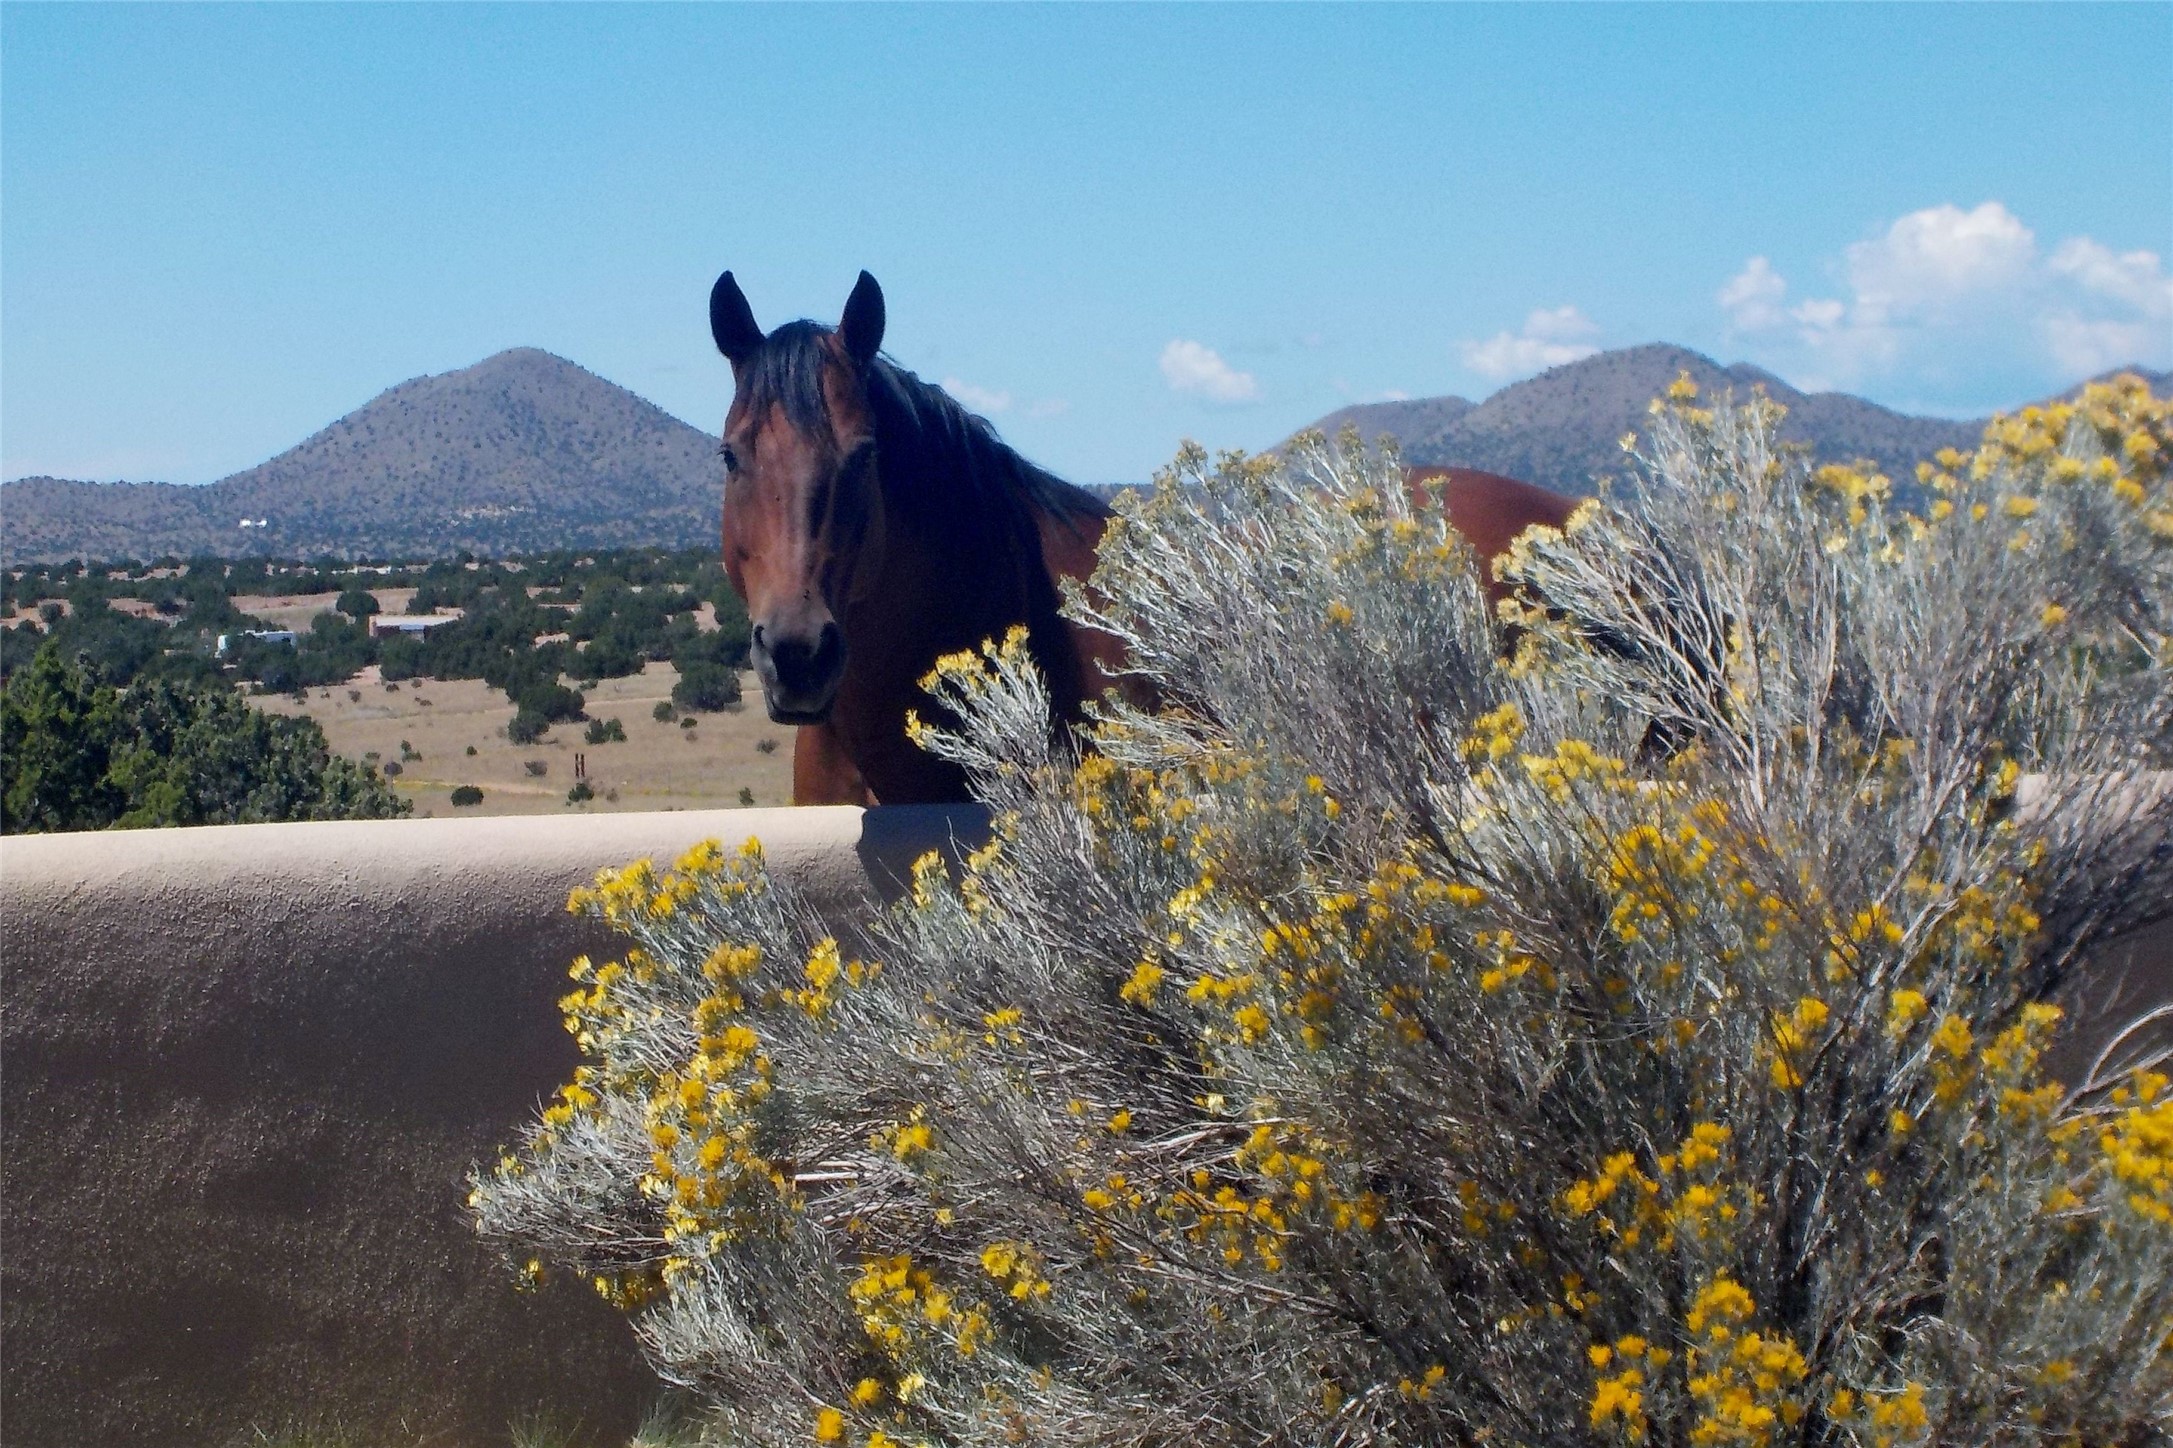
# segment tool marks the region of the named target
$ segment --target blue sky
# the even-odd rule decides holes
[[[0,473],[206,482],[270,457],[391,384],[524,344],[552,349],[713,431],[729,384],[705,332],[707,287],[732,267],[766,327],[805,314],[832,321],[862,266],[885,285],[896,359],[961,394],[1031,456],[1083,482],[1143,479],[1181,440],[1257,448],[1346,401],[1455,392],[1474,397],[1585,350],[1664,339],[1911,410],[1969,415],[2045,393],[2119,360],[2173,364],[2173,5],[1343,6],[7,6],[0,10]]]

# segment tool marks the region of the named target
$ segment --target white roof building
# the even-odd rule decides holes
[[[436,627],[459,621],[464,615],[459,613],[425,615],[371,615],[368,619],[368,632],[371,637],[384,637],[396,635],[419,636]]]

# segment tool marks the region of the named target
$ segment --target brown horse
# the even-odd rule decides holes
[[[1027,462],[948,395],[879,356],[886,311],[877,282],[863,271],[835,330],[799,320],[765,335],[729,271],[717,281],[709,302],[713,338],[732,368],[736,388],[724,428],[723,562],[752,622],[752,658],[772,720],[797,725],[793,795],[797,804],[946,802],[968,798],[963,773],[912,745],[903,728],[907,710],[933,711],[918,682],[940,657],[1026,624],[1030,651],[1049,683],[1055,714],[1069,725],[1123,668],[1116,641],[1060,617],[1057,578],[1088,578],[1110,512],[1097,498]],[[1575,501],[1512,480],[1460,469],[1413,469],[1413,490],[1440,486],[1450,520],[1489,561],[1532,523],[1560,524]],[[1503,591],[1488,567],[1488,590]]]
[[[1423,466],[1404,470],[1413,505],[1423,505],[1429,495],[1438,499],[1450,523],[1472,547],[1481,563],[1482,581],[1491,600],[1497,602],[1512,591],[1496,574],[1496,565],[1518,536],[1533,525],[1560,528],[1582,500],[1497,474],[1461,467]]]

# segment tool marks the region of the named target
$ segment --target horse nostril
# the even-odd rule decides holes
[[[759,648],[767,647],[766,629],[762,624],[757,623],[753,625],[751,637],[753,644]]]
[[[768,647],[768,656],[778,682],[795,693],[816,693],[831,683],[842,666],[844,646],[841,632],[834,623],[828,623],[812,642],[796,637],[781,637],[771,640]]]

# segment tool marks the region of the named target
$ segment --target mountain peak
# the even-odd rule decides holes
[[[9,561],[54,558],[266,553],[290,557],[371,554],[423,556],[652,544],[703,546],[716,539],[722,491],[713,438],[568,360],[541,349],[520,346],[469,366],[400,383],[266,463],[200,488],[157,485],[122,496],[109,485],[57,482],[8,491],[4,552]],[[266,525],[240,532],[241,518],[262,519]]]
[[[1658,341],[1594,354],[1508,385],[1477,404],[1453,397],[1342,408],[1317,425],[1355,424],[1368,439],[1386,433],[1398,438],[1404,458],[1414,464],[1467,466],[1514,476],[1573,494],[1592,494],[1602,478],[1622,472],[1621,436],[1645,429],[1648,403],[1686,372],[1708,398],[1731,392],[1740,398],[1757,386],[1790,410],[1780,429],[1784,439],[1806,443],[1822,458],[1873,460],[1893,477],[1909,477],[1915,462],[1946,446],[1972,447],[1982,431],[1982,422],[1909,417],[1842,393],[1804,394],[1766,370],[1747,364],[1726,366],[1688,347]]]

